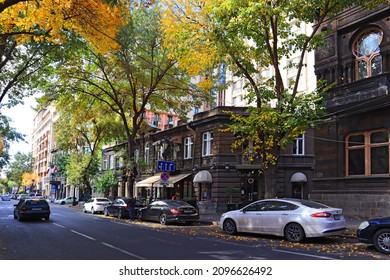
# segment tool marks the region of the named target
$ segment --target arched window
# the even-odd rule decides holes
[[[356,72],[356,80],[358,80],[380,74],[382,71],[382,58],[380,54],[380,45],[382,41],[383,35],[382,31],[376,28],[372,28],[363,32],[358,36],[353,45],[353,52],[356,58],[355,66]]]

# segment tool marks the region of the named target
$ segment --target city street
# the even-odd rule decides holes
[[[200,223],[191,226],[177,225],[162,226],[157,223],[138,222],[132,223],[127,220],[120,220],[116,218],[109,218],[102,215],[94,215],[83,213],[80,207],[51,204],[52,213],[49,221],[40,220],[19,222],[13,218],[13,205],[16,201],[0,201],[0,259],[5,260],[146,260],[253,260],[257,259],[272,260],[324,260],[328,259],[369,260],[382,259],[387,261],[390,257],[376,252],[372,247],[358,243],[353,234],[330,238],[312,239],[300,244],[294,244],[284,241],[283,238],[242,234],[235,236],[226,235],[216,224]]]

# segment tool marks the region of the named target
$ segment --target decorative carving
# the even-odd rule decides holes
[[[321,46],[316,49],[315,56],[317,62],[322,60],[326,59],[335,55],[335,41],[334,34],[333,34],[326,38],[325,39],[325,45],[323,46]]]

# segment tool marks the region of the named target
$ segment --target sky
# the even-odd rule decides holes
[[[9,150],[10,155],[14,155],[19,151],[23,153],[27,153],[32,152],[31,144],[32,138],[33,124],[33,120],[35,113],[32,107],[35,103],[35,97],[29,97],[24,100],[25,104],[23,105],[18,105],[10,109],[3,109],[3,114],[11,118],[11,127],[15,128],[19,133],[26,135],[25,139],[28,143],[22,142],[14,142],[10,144],[10,152]]]

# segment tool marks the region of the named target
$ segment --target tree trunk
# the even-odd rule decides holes
[[[276,181],[277,175],[276,173],[277,169],[277,165],[271,165],[264,171],[265,183],[265,197],[266,199],[271,198],[276,198],[277,192],[277,185]]]

